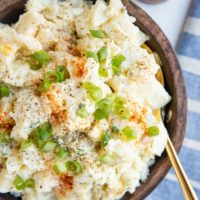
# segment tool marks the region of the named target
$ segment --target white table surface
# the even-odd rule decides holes
[[[170,41],[173,47],[175,47],[182,29],[185,22],[186,17],[188,13],[189,8],[191,4],[192,0],[168,0],[165,2],[159,4],[153,5],[142,3],[137,0],[132,0],[136,3],[146,11],[158,24],[165,33]]]

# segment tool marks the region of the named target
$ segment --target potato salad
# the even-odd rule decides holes
[[[156,156],[161,156],[167,140],[167,133],[160,115],[160,109],[168,103],[171,98],[162,85],[155,77],[160,68],[159,63],[152,52],[144,44],[149,38],[134,24],[135,18],[128,15],[125,8],[120,0],[112,0],[108,2],[97,0],[94,5],[90,1],[76,0],[67,0],[63,1],[51,0],[29,0],[26,5],[25,13],[21,15],[18,21],[12,25],[0,24],[0,193],[10,193],[16,196],[21,196],[23,200],[114,200],[119,199],[127,192],[133,193],[140,184],[145,181],[149,173],[149,168],[154,162]]]

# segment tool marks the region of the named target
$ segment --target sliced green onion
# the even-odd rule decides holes
[[[56,71],[58,78],[58,82],[63,82],[66,78],[67,71],[65,66],[61,65],[62,66],[58,66],[56,67]]]
[[[58,152],[58,157],[63,160],[64,159],[68,156],[69,153],[67,149],[62,147],[59,147]]]
[[[10,90],[8,86],[4,84],[0,84],[0,98],[4,97],[8,97],[10,92]]]
[[[98,56],[100,62],[105,61],[107,59],[108,53],[108,48],[105,46],[103,47],[97,52],[97,56]]]
[[[40,149],[44,152],[46,153],[54,150],[56,146],[56,143],[51,141],[44,143],[41,147]]]
[[[112,109],[112,105],[115,97],[116,96],[112,94],[103,99],[97,102],[96,105],[97,109],[93,115],[94,115],[94,116],[97,120],[101,120],[108,117],[108,115],[111,113]]]
[[[98,38],[105,38],[105,35],[103,31],[99,30],[90,30],[90,34],[91,33],[93,37]]]
[[[77,111],[77,115],[82,118],[86,118],[89,114],[87,111],[87,110],[84,104],[80,104],[79,107],[79,109]]]
[[[35,184],[35,183],[34,179],[31,178],[25,181],[25,187],[28,188],[34,188]]]
[[[34,132],[35,140],[38,141],[46,142],[47,141],[51,138],[52,134],[52,127],[50,123],[48,122],[46,122],[42,124],[36,128]]]
[[[86,83],[83,85],[84,89],[86,89],[89,95],[92,100],[96,101],[102,98],[103,94],[101,89],[93,84],[91,83]]]
[[[100,120],[107,118],[110,113],[111,113],[111,109],[109,108],[107,109],[98,109],[94,112],[93,117],[94,115],[95,119]]]
[[[27,149],[33,145],[32,141],[30,140],[26,140],[22,142],[21,145],[21,149],[23,150]]]
[[[126,103],[126,99],[124,97],[118,96],[117,96],[114,101],[114,104],[120,106],[122,106]]]
[[[126,136],[127,140],[133,140],[137,138],[137,132],[133,129],[130,128],[132,127],[127,126],[126,127],[122,129],[122,133]]]
[[[101,140],[101,147],[104,147],[108,145],[110,137],[107,132],[105,132],[102,137]]]
[[[60,174],[66,171],[66,168],[64,163],[62,162],[58,162],[53,166],[53,170],[58,174]]]
[[[30,69],[34,70],[35,71],[36,71],[42,68],[42,64],[39,64],[37,61],[33,60],[29,60]]]
[[[121,54],[119,54],[113,57],[111,62],[112,66],[112,70],[115,75],[119,76],[121,73],[121,66],[122,62],[126,61],[125,60],[125,56]]]
[[[87,51],[86,54],[87,59],[88,58],[92,58],[93,59],[97,62],[99,61],[98,58],[97,54],[91,51]]]
[[[124,55],[120,54],[117,55],[112,58],[111,64],[114,66],[119,66],[123,63],[121,62],[124,62],[126,58],[125,57]]]
[[[44,77],[44,81],[47,82],[51,83],[55,83],[59,82],[59,75],[54,71],[50,71],[46,73],[45,73]]]
[[[83,88],[88,91],[89,91],[94,88],[96,87],[93,83],[87,82],[85,83],[83,83]]]
[[[42,65],[47,65],[51,60],[51,58],[49,54],[46,51],[42,50],[38,50],[40,51],[36,51],[34,54],[30,55],[29,60],[30,68],[33,70],[38,70],[44,66]]]
[[[88,92],[89,96],[92,100],[96,101],[102,98],[103,94],[102,90],[100,88],[93,84],[88,82],[87,82],[83,84],[83,88]]]
[[[26,187],[26,185],[24,181],[21,177],[17,175],[14,180],[13,183],[13,184],[17,190],[24,190]]]
[[[148,128],[148,135],[151,137],[159,135],[159,131],[160,132],[158,127],[156,126],[152,126]]]
[[[47,81],[45,81],[43,80],[40,84],[38,88],[38,91],[41,92],[47,92],[51,86],[53,84]]]
[[[34,131],[34,139],[35,143],[39,148],[43,148],[45,147],[45,143],[51,140],[52,132],[52,128],[50,123],[48,122],[46,122],[37,127]]]
[[[121,132],[120,131],[118,127],[114,126],[112,128],[112,132],[117,133]]]
[[[50,56],[47,52],[43,50],[38,50],[40,51],[37,51],[33,54],[31,55],[32,59],[33,57],[34,59],[39,61],[39,63],[47,65],[45,64],[47,64],[51,61],[51,57]]]
[[[113,98],[111,97],[107,97],[103,99],[102,99],[96,103],[96,107],[103,109],[110,108],[111,107],[113,102]]]
[[[121,72],[121,66],[112,66],[112,70],[115,75],[120,76]]]
[[[53,83],[62,82],[66,79],[67,72],[65,66],[57,66],[56,71],[51,71],[47,72],[44,76],[44,80],[40,83],[38,90],[40,92],[47,92]]]
[[[1,133],[0,134],[0,143],[4,144],[8,144],[10,141],[10,137],[8,133],[7,132],[3,132]]]
[[[75,161],[67,161],[65,165],[67,170],[68,171],[72,172],[76,174],[81,173],[83,171],[83,167],[79,162]]]
[[[114,114],[118,115],[120,118],[124,119],[128,119],[130,117],[130,113],[128,109],[124,107],[125,102],[126,104],[126,99],[124,97],[118,96],[117,96],[114,101],[113,107],[114,111]]]
[[[112,163],[113,159],[113,156],[109,154],[105,154],[100,156],[99,157],[99,161],[104,164],[108,164]]]
[[[31,178],[25,181],[19,176],[17,175],[14,180],[13,183],[13,184],[17,190],[24,190],[26,188],[34,188],[35,184],[35,183],[34,179]]]
[[[119,106],[116,106],[114,109],[114,114],[118,115],[121,119],[127,119],[125,120],[129,119],[130,115],[130,110],[129,112],[128,108],[123,107]]]
[[[122,119],[129,119],[130,115],[130,110],[129,112],[128,108],[124,108],[124,107],[118,110],[118,116]]]
[[[99,68],[98,73],[100,76],[105,78],[108,77],[109,74],[107,69],[106,68],[106,67],[101,65]]]

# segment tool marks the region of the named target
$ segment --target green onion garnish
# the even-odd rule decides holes
[[[63,160],[64,159],[68,156],[69,153],[67,149],[62,147],[59,147],[58,152],[58,157]]]
[[[13,183],[13,184],[17,190],[24,190],[26,187],[25,182],[21,177],[17,175],[14,180]]]
[[[101,147],[103,147],[107,146],[109,141],[110,137],[107,132],[105,132],[102,137],[101,140]]]
[[[108,48],[105,46],[103,47],[97,52],[97,56],[98,56],[100,62],[105,61],[107,59],[108,53]]]
[[[53,84],[47,81],[45,81],[43,80],[40,84],[38,88],[38,91],[41,92],[47,92],[51,86]]]
[[[46,153],[54,150],[56,146],[56,143],[51,141],[44,143],[41,147],[40,149],[44,152]]]
[[[101,101],[96,102],[96,107],[103,109],[110,108],[112,105],[113,101],[113,97],[111,96],[107,96],[106,98],[99,100]]]
[[[35,183],[34,179],[31,178],[25,181],[25,186],[28,188],[34,188],[35,184]]]
[[[35,183],[33,179],[32,178],[25,180],[27,181],[22,180],[24,179],[22,178],[18,175],[17,175],[14,180],[13,183],[13,184],[17,190],[24,190],[26,188],[34,188]]]
[[[52,134],[52,128],[50,123],[48,122],[46,122],[37,127],[34,131],[34,140],[37,146],[40,148],[47,142],[50,141]]]
[[[83,88],[86,90],[89,95],[89,96],[92,100],[96,101],[102,98],[103,94],[102,90],[100,88],[93,84],[88,82],[87,82],[83,84]]]
[[[67,171],[72,172],[76,174],[81,173],[83,171],[83,167],[79,162],[75,161],[67,161],[65,165],[67,170]]]
[[[114,113],[115,114],[119,116],[120,118],[124,119],[128,119],[130,117],[130,113],[128,109],[124,107],[124,106],[126,102],[125,98],[120,96],[117,96],[114,101],[113,107]]]
[[[121,66],[112,66],[112,70],[115,75],[120,76],[121,72]]]
[[[9,133],[5,132],[1,132],[3,133],[0,133],[0,143],[4,144],[8,144],[10,142],[10,138]]]
[[[84,104],[81,103],[79,106],[79,109],[77,111],[77,115],[82,118],[86,118],[89,114],[87,111],[87,110]]]
[[[48,90],[51,86],[53,83],[59,82],[60,79],[61,81],[59,74],[59,73],[52,71],[47,72],[44,76],[44,80],[40,83],[38,90],[40,92],[44,92],[48,91]]]
[[[130,128],[132,127],[127,126],[126,127],[122,129],[122,133],[126,136],[127,140],[133,140],[137,138],[137,132],[133,129]]]
[[[114,101],[114,104],[118,106],[124,106],[125,102],[126,104],[126,99],[124,97],[118,96],[117,96]]]
[[[98,109],[94,112],[93,116],[94,114],[95,119],[100,120],[107,118],[110,113],[111,113],[111,109]]]
[[[50,138],[52,134],[52,127],[50,123],[48,122],[46,122],[38,126],[35,130],[35,138],[38,140],[44,141],[48,141]]]
[[[50,71],[46,73],[45,73],[44,77],[44,81],[47,82],[51,83],[55,83],[59,82],[59,77],[58,73],[57,73],[54,71]]]
[[[148,128],[148,135],[151,137],[159,135],[159,131],[160,132],[158,127],[156,126],[152,126]]]
[[[4,97],[8,97],[10,92],[10,90],[8,86],[4,84],[0,84],[0,98]]]
[[[55,162],[57,163],[53,166],[53,170],[58,174],[60,174],[66,171],[66,168],[64,163],[62,162]]]
[[[129,119],[130,115],[130,110],[129,112],[128,108],[122,107],[115,107],[114,110],[114,114],[118,115],[121,119],[125,119],[125,120]]]
[[[105,66],[101,65],[100,66],[98,72],[99,75],[105,78],[108,77],[109,73],[108,75],[108,71]]]
[[[123,63],[121,62],[124,62],[126,58],[125,57],[124,55],[120,54],[117,55],[113,57],[111,62],[113,66],[119,66]]]
[[[104,164],[110,164],[113,160],[113,156],[109,154],[106,154],[99,156],[99,161]]]
[[[97,62],[99,61],[98,58],[97,54],[91,51],[87,51],[86,54],[87,59],[88,58],[92,58],[93,59]]]
[[[115,96],[115,94],[112,94],[103,99],[97,102],[96,105],[97,108],[94,114],[93,113],[94,117],[98,120],[101,120],[108,117],[108,116],[111,112],[112,110],[112,106]]]
[[[51,60],[51,58],[49,54],[45,51],[44,50],[41,50],[37,51],[33,54],[29,56],[29,60],[30,68],[33,70],[38,70],[44,66],[42,65],[47,65]]]
[[[66,67],[61,65],[62,66],[58,66],[56,67],[56,71],[58,78],[58,82],[63,82],[66,78],[66,76],[67,72]]]
[[[112,70],[115,75],[119,76],[121,73],[121,66],[122,62],[126,61],[125,60],[125,56],[121,54],[119,54],[113,57],[111,62],[112,66]]]
[[[21,145],[21,149],[23,150],[27,149],[33,145],[32,141],[30,140],[26,140],[22,142]]]
[[[105,38],[105,35],[103,31],[99,30],[90,30],[91,35],[96,38]]]

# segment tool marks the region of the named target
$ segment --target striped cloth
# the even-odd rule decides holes
[[[188,122],[187,126],[186,135],[183,146],[179,155],[180,159],[191,182],[196,192],[199,199],[200,199],[200,0],[194,0],[190,13],[188,17],[182,34],[178,45],[176,50],[182,68],[185,81],[188,99]],[[155,190],[145,200],[180,200],[184,199],[182,192],[176,178],[174,171],[171,169],[167,176]]]

